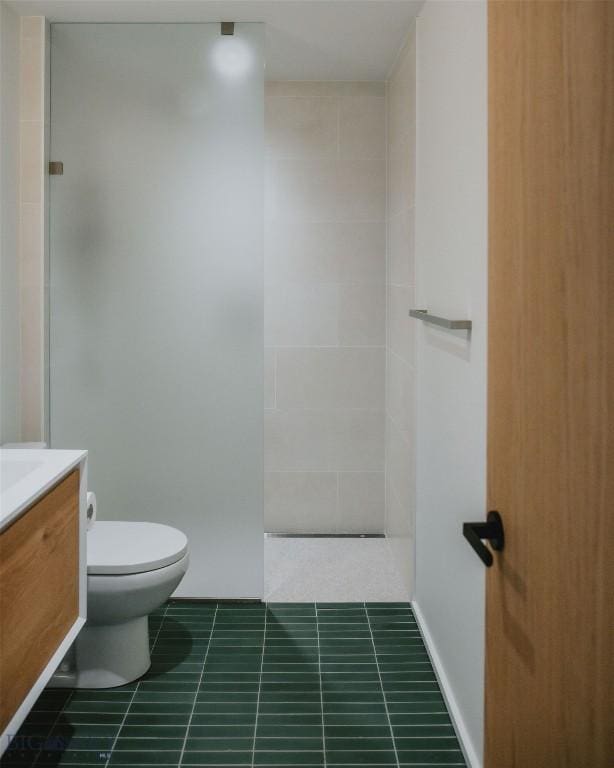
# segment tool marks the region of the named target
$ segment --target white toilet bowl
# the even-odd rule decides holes
[[[188,567],[187,539],[183,533],[171,527],[153,523],[97,521],[87,533],[88,587],[87,621],[76,640],[71,661],[66,663],[54,680],[54,684],[82,688],[106,688],[124,685],[143,675],[150,666],[148,615],[167,600],[181,581]]]

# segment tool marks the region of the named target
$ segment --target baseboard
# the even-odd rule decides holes
[[[437,652],[423,615],[416,601],[412,601],[411,605],[426,648],[438,681],[463,753],[469,768],[483,768],[482,760],[477,754],[470,738],[455,697],[446,674],[441,660]]]

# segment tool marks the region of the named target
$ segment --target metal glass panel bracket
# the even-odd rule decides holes
[[[472,320],[452,320],[435,315],[429,314],[428,310],[418,309],[410,309],[408,314],[412,317],[443,328],[454,330],[471,330],[472,326]]]

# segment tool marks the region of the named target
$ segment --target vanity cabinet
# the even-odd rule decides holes
[[[75,470],[48,493],[0,535],[0,658],[0,731],[4,729],[79,616],[79,471]]]
[[[86,591],[85,512],[85,459],[71,464],[37,490],[23,488],[27,501],[0,526],[0,716],[1,754],[49,680],[85,622]],[[16,485],[7,491],[3,487],[2,502],[6,508],[20,488]],[[42,469],[37,466],[20,483],[33,482]],[[51,454],[73,454],[77,452],[41,451],[48,462]],[[10,475],[11,466],[2,464],[0,471],[6,466],[5,479]]]

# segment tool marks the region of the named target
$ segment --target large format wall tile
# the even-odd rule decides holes
[[[317,533],[324,529],[338,528],[338,477],[336,472],[300,472],[265,472],[265,529],[270,532],[291,533]]]
[[[385,353],[383,347],[354,348],[346,347],[333,347],[318,349],[311,348],[281,349],[277,351],[276,380],[277,408],[326,409],[382,409],[384,401]]]
[[[267,530],[302,532],[383,531],[385,506],[384,465],[385,354],[386,326],[386,89],[384,83],[302,83],[268,83],[266,90],[267,162],[266,166],[265,283],[266,405],[273,409],[266,414],[265,447],[267,478],[265,517]],[[331,511],[333,478],[335,488],[334,515]]]
[[[383,472],[343,472],[339,474],[339,514],[340,526],[345,532],[378,533],[384,529],[384,522],[385,508],[382,502],[385,492],[384,482],[385,476]]]

